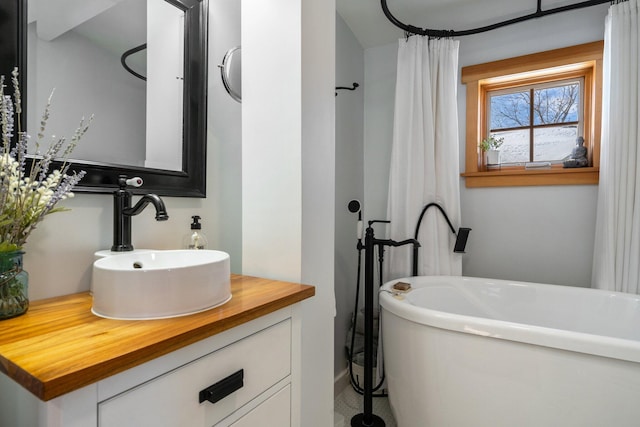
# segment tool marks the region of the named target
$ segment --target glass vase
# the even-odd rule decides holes
[[[23,270],[23,256],[24,252],[18,251],[12,252],[0,252],[0,320],[15,317],[25,313],[28,309],[29,303],[28,296],[28,273]]]

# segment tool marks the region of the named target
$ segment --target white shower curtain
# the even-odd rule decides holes
[[[640,37],[638,29],[638,0],[631,0],[611,6],[605,23],[605,44],[603,67],[603,102],[601,155],[596,230],[592,279],[592,287],[623,292],[640,293],[640,168],[639,125]]]
[[[428,40],[424,37],[415,36],[399,40],[392,155],[391,160],[388,199],[388,237],[397,241],[414,237],[416,223],[423,207],[430,202],[437,202],[442,206],[455,226],[459,226],[460,214],[458,117],[457,111],[458,59],[459,42],[449,39]],[[451,252],[455,238],[442,215],[436,208],[430,208],[423,219],[418,239],[422,245],[419,251],[418,273],[432,275],[461,275],[461,256]],[[411,247],[389,249],[387,275],[388,279],[411,275],[412,262]]]

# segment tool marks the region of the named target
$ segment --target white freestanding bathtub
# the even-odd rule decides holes
[[[431,276],[406,278],[386,283],[380,292],[384,360],[390,403],[399,427],[640,427],[640,296],[582,288],[464,277]],[[397,281],[411,283],[411,289],[403,293],[390,291]]]

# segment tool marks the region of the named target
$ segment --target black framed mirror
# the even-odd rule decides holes
[[[182,123],[178,123],[182,139],[176,150],[183,155],[176,168],[147,167],[125,164],[119,162],[71,158],[72,170],[85,170],[87,174],[76,188],[75,192],[110,193],[117,187],[117,179],[120,174],[131,176],[140,176],[144,181],[144,186],[132,191],[137,194],[152,193],[167,196],[196,197],[206,197],[206,132],[207,110],[207,62],[208,0],[157,0],[163,1],[179,10],[184,20],[183,27],[184,62],[182,66]],[[28,62],[28,23],[33,19],[28,10],[28,0],[9,0],[0,4],[0,73],[8,77],[14,67],[18,66],[20,70],[20,82],[23,95],[23,110],[28,110],[27,99],[29,75]],[[21,116],[22,128],[32,133],[33,123],[28,123],[27,114]],[[131,137],[131,143],[140,138]],[[88,133],[84,139],[89,139],[92,135]],[[45,106],[34,105],[34,109]],[[117,126],[116,122],[108,126]],[[56,107],[54,102],[53,115]],[[101,119],[97,117],[94,122]]]

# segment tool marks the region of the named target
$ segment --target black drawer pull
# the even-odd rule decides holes
[[[209,401],[211,404],[215,403],[239,389],[244,385],[243,381],[244,373],[242,369],[199,392],[199,402]]]

